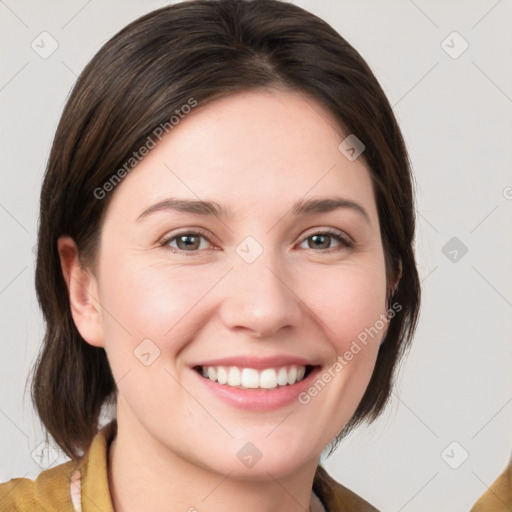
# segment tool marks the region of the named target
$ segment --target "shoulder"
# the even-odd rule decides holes
[[[24,478],[16,478],[4,483],[0,483],[0,512],[59,512],[75,510],[80,510],[83,498],[92,502],[95,511],[100,509],[104,512],[113,512],[108,489],[107,465],[107,449],[109,444],[116,432],[117,424],[115,419],[97,431],[88,450],[80,460],[75,461],[71,460],[59,465],[41,472],[35,480]],[[87,490],[82,495],[82,488]],[[88,496],[94,496],[94,501]]]
[[[26,478],[15,478],[0,484],[0,511],[5,512],[54,512],[71,509],[72,505],[70,495],[70,489],[71,479],[76,469],[76,462],[69,461],[52,468],[43,471],[33,480]]]
[[[322,502],[327,512],[336,512],[342,510],[345,512],[379,512],[379,510],[349,489],[340,484],[329,475],[325,469],[319,465],[314,480],[313,489]]]
[[[483,512],[492,510],[494,512],[506,512],[512,510],[512,462],[509,465],[485,493],[475,504],[471,510],[471,512]]]

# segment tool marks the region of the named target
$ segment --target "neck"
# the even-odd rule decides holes
[[[237,479],[211,470],[170,451],[149,436],[140,425],[134,432],[132,426],[128,429],[118,422],[117,434],[109,447],[108,466],[109,484],[112,502],[115,512],[120,512],[180,510],[190,512],[238,512],[243,505],[244,512],[306,512],[319,510],[319,501],[312,493],[313,480],[318,461],[313,461],[305,467],[299,468],[291,474],[277,479],[270,476],[264,480]]]

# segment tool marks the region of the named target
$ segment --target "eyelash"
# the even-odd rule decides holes
[[[301,244],[308,239],[316,235],[327,235],[333,238],[341,244],[339,246],[325,250],[308,248],[308,250],[315,252],[315,253],[330,254],[344,248],[349,249],[354,247],[354,243],[340,235],[338,232],[331,229],[327,229],[314,232],[302,239]],[[176,253],[184,254],[188,256],[193,255],[201,250],[197,249],[188,251],[173,247],[168,246],[168,244],[181,236],[187,235],[198,236],[204,238],[210,243],[211,243],[206,234],[206,233],[200,230],[193,230],[191,231],[186,231],[167,237],[160,242],[160,246],[167,247]]]

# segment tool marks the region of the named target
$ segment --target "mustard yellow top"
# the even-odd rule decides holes
[[[117,431],[117,423],[114,419],[97,433],[92,442],[89,451],[80,463],[69,461],[41,472],[35,480],[24,478],[15,478],[0,485],[0,512],[114,512],[109,490],[107,467],[108,467],[108,448]],[[322,466],[318,466],[314,479],[313,490],[320,500],[327,512],[380,512],[354,493],[331,478]]]
[[[512,510],[512,462],[476,503],[471,510],[471,512],[508,512]]]

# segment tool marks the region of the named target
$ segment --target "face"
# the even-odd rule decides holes
[[[94,281],[94,291],[101,306],[95,333],[87,341],[105,348],[118,388],[118,421],[148,443],[197,466],[241,478],[264,478],[268,471],[277,478],[315,460],[352,416],[369,382],[384,332],[382,318],[386,311],[385,265],[375,200],[369,172],[361,158],[351,161],[337,148],[346,136],[326,109],[313,100],[289,91],[237,93],[193,110],[116,187],[103,224]],[[369,336],[360,334],[377,325],[379,333]],[[322,200],[315,209],[307,202]],[[190,202],[212,202],[209,206]]]

